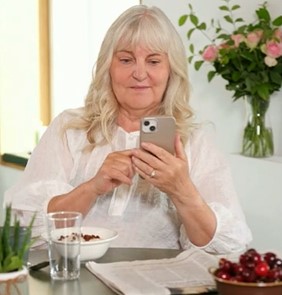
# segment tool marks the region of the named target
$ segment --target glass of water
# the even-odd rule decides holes
[[[79,278],[80,274],[80,250],[81,230],[82,214],[78,212],[69,212],[66,211],[62,212],[47,213],[47,222],[48,244],[48,251],[50,266],[50,274],[52,279],[57,280],[73,280]]]

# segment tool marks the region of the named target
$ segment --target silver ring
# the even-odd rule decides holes
[[[150,177],[153,178],[154,178],[156,174],[156,170],[155,172],[154,168],[150,174]]]

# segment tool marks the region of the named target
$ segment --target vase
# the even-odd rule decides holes
[[[29,294],[28,283],[28,269],[24,266],[22,270],[6,273],[0,273],[0,295],[27,295]]]
[[[260,158],[269,157],[273,155],[274,151],[273,136],[269,118],[268,116],[269,100],[262,100],[261,98],[248,96],[245,100],[246,100],[247,109],[248,115],[247,124],[244,130],[243,136],[242,153],[244,156]]]

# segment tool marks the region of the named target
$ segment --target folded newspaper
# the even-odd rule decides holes
[[[209,268],[213,268],[217,267],[219,257],[212,255],[200,250],[194,249],[190,249],[182,252],[174,258],[146,260],[125,261],[109,263],[98,263],[91,261],[86,263],[86,267],[96,276],[115,292],[118,294],[133,295],[142,295],[190,294],[215,293],[215,283],[213,278],[209,272]]]

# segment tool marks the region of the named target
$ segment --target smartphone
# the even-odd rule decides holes
[[[172,154],[174,154],[174,145],[176,126],[175,119],[170,116],[153,116],[151,117],[145,117],[141,119],[140,134],[140,144],[143,142],[149,142],[154,144],[166,150]]]

